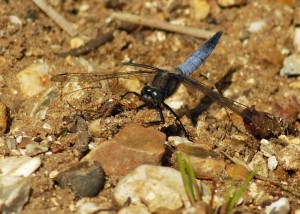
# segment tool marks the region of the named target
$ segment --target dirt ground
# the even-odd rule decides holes
[[[82,156],[74,154],[75,133],[70,132],[67,138],[60,139],[61,143],[56,149],[55,143],[61,131],[67,128],[71,131],[76,121],[76,115],[80,115],[88,122],[103,117],[118,118],[109,129],[98,136],[97,141],[111,139],[125,124],[136,123],[143,124],[147,118],[159,117],[155,110],[144,109],[136,114],[135,108],[141,103],[134,98],[120,101],[122,105],[118,111],[113,112],[104,104],[111,98],[119,99],[117,95],[130,90],[140,91],[143,83],[135,81],[129,83],[122,81],[118,82],[114,80],[102,84],[100,88],[71,92],[84,87],[99,86],[99,82],[91,83],[60,85],[50,81],[51,76],[67,72],[86,72],[92,66],[91,72],[106,73],[129,69],[119,63],[129,61],[170,69],[182,63],[204,40],[185,35],[140,26],[132,32],[116,31],[113,40],[84,55],[77,57],[72,56],[62,57],[57,54],[71,49],[70,41],[75,41],[32,2],[23,0],[16,1],[2,0],[0,4],[0,49],[1,101],[9,108],[10,118],[7,133],[2,137],[16,137],[30,138],[40,142],[46,141],[52,154],[38,154],[42,161],[42,165],[30,180],[32,191],[29,201],[21,213],[70,213],[70,207],[74,205],[78,199],[71,191],[59,189],[48,175],[54,170],[61,171],[78,162]],[[300,78],[294,77],[284,77],[279,75],[285,56],[295,52],[293,44],[294,12],[298,2],[284,0],[249,0],[245,4],[231,7],[220,7],[215,0],[208,1],[211,7],[210,14],[204,19],[200,21],[195,17],[191,2],[186,0],[178,1],[157,0],[146,2],[133,0],[129,1],[116,0],[98,1],[50,0],[51,6],[75,26],[79,33],[78,40],[86,42],[119,27],[121,22],[109,18],[113,11],[126,12],[190,26],[215,32],[222,30],[223,34],[214,52],[200,68],[191,75],[194,80],[203,81],[202,75],[208,78],[205,81],[216,85],[225,96],[249,106],[254,105],[256,109],[272,113],[281,112],[276,106],[286,107],[294,100],[300,101],[300,87],[294,86]],[[240,117],[232,113],[228,114],[219,104],[208,102],[204,95],[191,88],[181,90],[168,101],[171,107],[172,100],[183,100],[183,105],[176,111],[181,118],[184,126],[195,143],[203,143],[218,151],[225,151],[232,155],[238,155],[244,160],[254,155],[259,146],[259,140],[247,133]],[[17,74],[33,63],[46,63],[49,67],[49,71],[43,82],[44,91],[32,96],[26,95],[20,85]],[[173,116],[164,109],[165,123],[152,126],[170,135],[183,135]],[[262,186],[268,194],[287,197],[293,210],[299,209],[299,198],[264,182]],[[113,188],[119,178],[108,178],[106,188],[96,197],[90,200],[95,202],[111,201]],[[295,190],[299,189],[299,172],[283,171],[284,175],[280,181],[289,183]],[[245,201],[239,208],[244,211],[261,213],[257,206],[264,207],[269,204],[267,200],[263,202]],[[249,32],[249,26],[256,21],[264,21],[262,29],[257,32]],[[219,193],[226,195],[225,183],[231,183],[229,179],[217,182]],[[7,156],[13,155],[2,146],[0,150],[0,155]],[[11,16],[16,16],[21,20],[21,24],[13,22]],[[238,150],[240,144],[246,145],[243,150]]]

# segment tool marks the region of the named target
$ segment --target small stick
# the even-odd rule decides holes
[[[109,31],[109,32],[89,41],[83,46],[81,46],[77,48],[72,49],[66,52],[59,53],[57,54],[61,57],[69,56],[67,55],[74,56],[78,56],[86,54],[97,48],[102,45],[113,40],[114,38],[114,36],[113,35],[116,30],[123,30],[127,32],[129,32],[133,31],[136,27],[136,25],[128,24],[127,25],[123,25],[119,27],[116,29]]]
[[[113,34],[115,30],[112,30],[107,33],[101,36],[102,37],[98,37],[95,39],[93,39],[88,42],[83,46],[81,46],[77,48],[72,49],[69,51],[57,54],[61,57],[64,57],[69,55],[74,56],[78,56],[83,55],[88,53],[92,50],[104,44],[113,40],[114,39]]]
[[[78,34],[76,30],[72,27],[71,23],[69,22],[62,16],[52,7],[44,0],[32,0],[38,7],[52,19],[53,19],[56,24],[57,24],[72,37],[76,36]]]
[[[193,36],[198,38],[207,39],[211,37],[211,36],[215,34],[216,33],[211,31],[205,30],[203,30],[191,27],[187,27],[178,25],[171,24],[167,22],[155,19],[148,18],[125,13],[120,13],[114,12],[110,17],[118,19],[122,21],[129,22],[140,25],[142,25],[159,29],[183,34]]]

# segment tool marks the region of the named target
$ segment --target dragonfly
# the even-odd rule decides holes
[[[171,71],[164,69],[162,69],[149,65],[133,63],[123,63],[124,65],[137,67],[139,70],[124,72],[119,72],[107,74],[83,73],[64,73],[51,77],[52,82],[85,82],[98,81],[117,78],[123,78],[127,79],[135,76],[138,77],[142,75],[154,75],[149,84],[143,87],[140,94],[132,91],[127,92],[121,97],[123,98],[129,94],[133,94],[140,98],[145,103],[139,107],[147,107],[159,109],[160,119],[158,122],[164,123],[164,119],[162,109],[164,107],[172,113],[187,136],[188,134],[179,118],[172,108],[167,105],[164,100],[174,94],[181,83],[192,87],[200,91],[215,101],[242,117],[246,128],[250,133],[260,138],[265,138],[271,136],[276,136],[284,133],[288,125],[281,117],[273,115],[267,112],[263,112],[256,110],[254,106],[250,107],[225,97],[217,91],[211,88],[205,84],[197,81],[189,77],[210,55],[215,48],[221,37],[223,32],[219,31],[206,41],[181,64]]]

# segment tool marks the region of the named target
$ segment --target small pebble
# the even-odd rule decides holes
[[[51,144],[50,148],[51,152],[55,154],[58,153],[62,152],[64,149],[63,144],[62,146],[61,142],[57,141],[55,141]]]
[[[268,177],[268,169],[267,164],[264,158],[263,159],[263,155],[262,152],[257,152],[254,156],[251,161],[248,165],[251,169],[252,170],[257,170],[258,174],[259,174],[263,176]]]
[[[27,144],[26,147],[26,155],[31,156],[31,157],[41,153],[43,153],[47,152],[49,148],[45,146],[37,144]]]
[[[78,157],[82,157],[82,156],[88,149],[88,145],[90,137],[88,131],[88,126],[86,121],[82,118],[78,116],[76,118],[76,129],[77,140],[73,148],[73,153]]]
[[[253,22],[249,24],[248,31],[252,33],[257,33],[261,31],[266,25],[266,21],[264,20],[258,20],[260,21]]]
[[[296,27],[295,29],[293,42],[296,52],[299,53],[300,51],[300,27]]]
[[[186,193],[183,183],[181,173],[173,168],[167,167],[147,165],[141,165],[132,172],[120,180],[114,190],[114,196],[115,200],[119,206],[123,207],[130,197],[131,201],[131,204],[147,207],[150,213],[156,212],[159,213],[164,213],[163,210],[168,212],[166,213],[172,213],[183,206],[187,207],[191,206]],[[203,183],[201,183],[203,196],[201,197],[206,204],[211,200],[211,189]],[[223,199],[215,195],[214,198],[214,205],[217,207],[224,203]]]
[[[33,158],[25,156],[21,156],[17,157],[18,156],[13,156],[11,157],[7,157],[1,160],[0,163],[0,175],[3,176],[5,175],[10,176],[20,176],[27,177],[31,175],[36,169],[38,169],[41,164],[41,160],[38,156]]]
[[[278,164],[278,162],[276,158],[276,156],[272,156],[268,158],[268,166],[269,170],[273,171],[274,170],[275,170]]]
[[[135,213],[142,214],[150,214],[149,210],[143,205],[142,204],[138,205],[136,205],[132,204],[132,205],[125,207],[124,207],[118,211],[118,214],[131,214]]]
[[[22,25],[22,23],[21,19],[17,16],[13,15],[14,16],[9,16],[9,18],[10,22],[16,25]]]
[[[132,172],[123,178],[114,189],[114,197],[116,201],[119,206],[124,206],[129,197],[131,198],[131,203],[137,205],[146,205],[151,213],[155,211],[160,208],[166,208],[172,210],[176,210],[182,207],[184,203],[189,205],[189,201],[186,195],[180,172],[174,169],[167,167],[156,166],[146,165],[141,165]]]
[[[79,10],[80,12],[84,12],[90,9],[90,5],[85,3],[84,2],[81,6],[80,4]]]
[[[212,179],[216,177],[217,176],[221,176],[226,174],[225,169],[225,162],[220,158],[219,158],[218,154],[211,150],[206,149],[204,148],[200,145],[188,143],[184,143],[177,146],[177,150],[179,150],[181,154],[183,159],[189,158],[188,159],[192,166],[195,173],[196,178],[201,179]],[[178,163],[176,159],[176,154],[173,154],[173,159],[175,160],[172,165],[176,168],[178,168]],[[187,153],[188,155],[185,154]]]
[[[49,174],[49,177],[52,179],[56,177],[59,173],[57,170],[53,170],[55,171],[51,171]]]
[[[76,205],[79,214],[90,214],[99,212],[102,209],[96,204],[91,202],[79,203],[82,201],[78,201]]]
[[[23,138],[24,137],[20,135],[16,137],[16,142],[19,144],[22,142]]]
[[[280,75],[283,76],[291,76],[300,75],[300,54],[292,54],[284,59],[283,67],[280,71]],[[299,35],[299,41],[300,39],[300,34]],[[300,33],[300,31],[298,32]]]
[[[7,129],[7,123],[9,118],[8,109],[4,103],[0,102],[0,134],[4,134]]]
[[[41,63],[34,63],[36,64],[32,64],[23,70],[19,72],[16,76],[20,83],[20,88],[22,92],[25,96],[30,97],[35,95],[41,92],[46,89],[47,89],[50,84],[50,80],[48,77],[49,66],[47,64]]]
[[[194,144],[194,143],[190,141],[186,138],[184,137],[174,136],[170,136],[169,138],[168,136],[168,141],[171,145],[176,147],[181,144],[185,144],[187,143]]]
[[[265,209],[265,213],[268,214],[272,214],[276,213],[281,214],[286,214],[290,212],[290,207],[289,202],[287,198],[280,198],[280,199],[274,202],[269,206],[268,205]]]
[[[260,145],[260,150],[262,151],[264,156],[269,157],[273,156],[275,154],[274,150],[274,146],[267,140],[266,139],[262,139],[260,142],[261,146]]]
[[[224,7],[239,6],[243,5],[247,3],[247,0],[219,0],[217,1],[220,6]]]
[[[59,173],[54,179],[61,188],[69,188],[76,195],[80,197],[91,197],[95,196],[104,188],[105,180],[105,175],[101,165],[99,162],[95,161],[94,163],[84,162],[79,163],[66,171]]]
[[[13,150],[17,148],[17,143],[15,139],[11,137],[10,137],[6,139],[6,144],[9,150]]]
[[[30,187],[27,181],[27,179],[21,177],[1,176],[0,177],[0,184],[1,188],[0,191],[1,213],[5,214],[16,213],[20,213],[23,208],[24,205],[28,202],[30,193]]]
[[[28,144],[36,144],[38,143],[33,140],[29,138],[25,137],[23,139],[23,136],[19,136],[15,138],[17,139],[16,140],[18,144],[17,147],[19,149],[25,149]]]
[[[236,164],[228,164],[230,165],[226,165],[226,171],[229,177],[230,176],[231,178],[238,179],[246,179],[249,173],[248,169],[242,165]]]
[[[84,40],[82,38],[76,37],[74,39],[73,37],[70,41],[70,46],[72,49],[77,48],[78,48],[84,44]]]

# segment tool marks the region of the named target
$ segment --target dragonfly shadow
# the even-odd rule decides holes
[[[205,94],[200,100],[197,105],[197,106],[190,110],[189,114],[190,116],[191,122],[192,120],[193,125],[196,125],[198,118],[203,112],[207,111],[210,107],[215,101],[216,100],[211,99],[210,96],[209,96]],[[215,83],[215,87],[219,92],[221,94],[227,89],[229,88],[232,82],[231,81],[233,74],[241,68],[241,66],[236,66],[229,69],[224,76]]]

